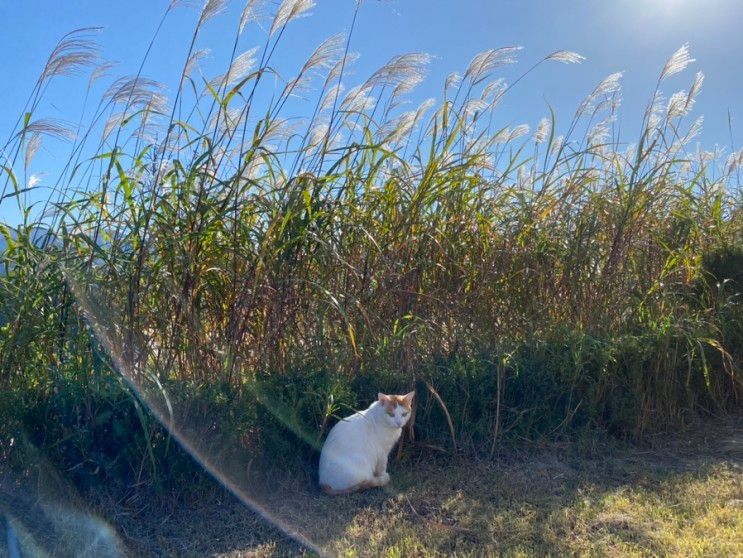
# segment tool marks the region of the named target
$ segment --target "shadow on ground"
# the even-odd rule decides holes
[[[581,554],[608,555],[689,554],[730,556],[743,555],[743,418],[733,418],[659,440],[649,447],[602,450],[591,457],[580,456],[566,446],[554,445],[522,452],[508,451],[493,461],[474,461],[407,448],[405,459],[392,465],[393,483],[384,489],[341,497],[327,497],[314,486],[311,472],[265,480],[254,491],[277,518],[291,525],[330,555],[361,556],[403,556],[562,555]],[[3,527],[3,540],[10,534],[39,555],[68,556],[286,556],[311,555],[216,484],[200,498],[157,501],[136,492],[123,498],[97,492],[84,501],[43,467],[20,478],[5,477],[1,486],[2,508],[9,520]]]

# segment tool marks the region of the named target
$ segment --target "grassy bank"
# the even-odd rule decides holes
[[[305,473],[278,474],[268,478],[260,490],[271,494],[276,516],[300,528],[312,541],[338,556],[543,556],[547,555],[638,556],[660,555],[739,556],[743,549],[743,425],[741,418],[703,423],[640,448],[600,446],[592,455],[561,443],[509,451],[490,461],[445,457],[426,451],[409,451],[404,460],[392,464],[393,484],[388,488],[342,498],[328,498],[315,487],[313,477]],[[153,500],[136,491],[98,490],[87,492],[85,500],[63,489],[42,469],[20,480],[5,478],[1,489],[18,494],[18,486],[41,488],[42,497],[17,497],[17,512],[23,512],[28,535],[42,549],[56,548],[61,556],[72,542],[69,535],[59,538],[55,505],[75,503],[80,517],[96,518],[97,526],[113,526],[98,538],[101,552],[105,543],[137,556],[188,556],[259,557],[311,555],[245,508],[243,504],[213,482],[189,493]],[[77,532],[82,534],[76,548],[87,548],[85,535],[94,532],[89,521],[79,521]]]

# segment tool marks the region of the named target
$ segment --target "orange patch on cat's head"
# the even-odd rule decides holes
[[[387,395],[380,392],[378,395],[378,401],[385,406],[388,412],[392,412],[399,405],[410,411],[415,393],[414,391],[404,395]]]

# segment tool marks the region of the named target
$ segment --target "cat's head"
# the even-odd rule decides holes
[[[415,392],[411,392],[405,395],[387,395],[380,392],[378,395],[378,400],[383,411],[382,417],[386,425],[392,428],[400,428],[404,426],[410,418],[412,403]]]

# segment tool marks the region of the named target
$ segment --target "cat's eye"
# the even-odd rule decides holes
[[[387,413],[390,417],[394,417],[394,413],[388,412]]]
[[[400,416],[405,417],[409,414],[409,412],[405,412]]]

